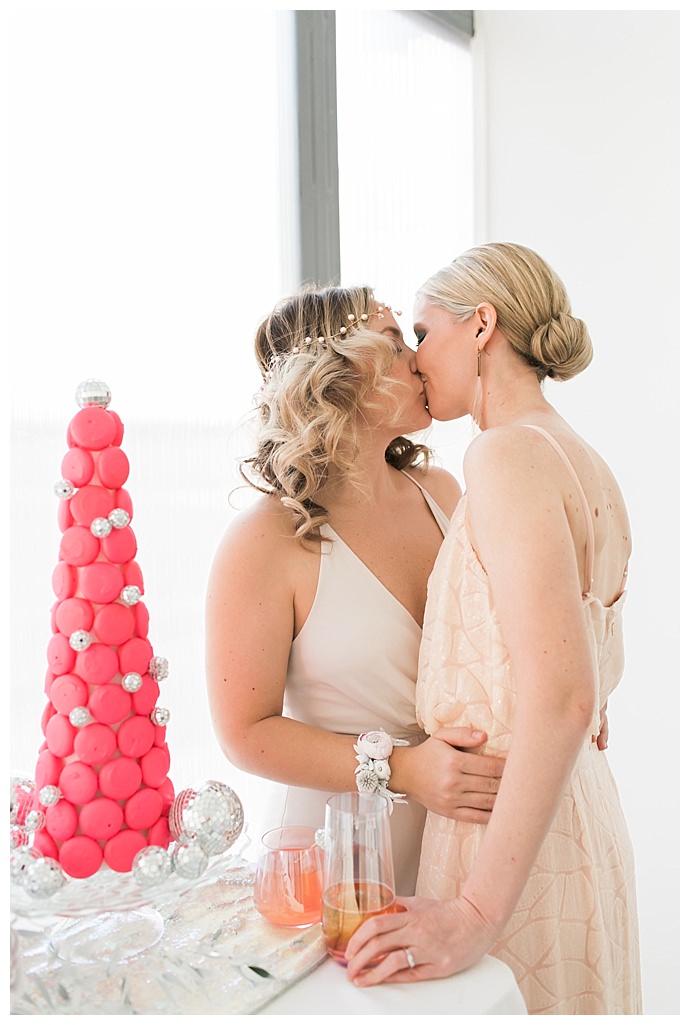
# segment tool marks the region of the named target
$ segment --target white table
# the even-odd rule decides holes
[[[524,1002],[511,970],[498,959],[487,956],[471,969],[446,979],[403,984],[385,984],[360,990],[348,981],[343,967],[329,959],[257,1012],[262,1015],[309,1014],[397,1015],[402,1014],[426,1015],[433,1014],[527,1014]]]
[[[277,928],[264,921],[253,906],[253,867],[236,856],[221,857],[216,870],[186,892],[172,893],[150,903],[147,910],[160,930],[146,947],[140,941],[148,921],[138,910],[76,917],[76,943],[70,917],[43,918],[51,903],[41,904],[39,916],[26,915],[27,898],[13,900],[11,1013],[32,1015],[157,1014],[425,1014],[434,1013],[525,1014],[525,1007],[512,974],[501,962],[487,957],[474,968],[446,980],[380,986],[361,991],[348,981],[344,968],[327,957],[319,924],[301,930]],[[140,953],[133,953],[133,942],[139,942]]]

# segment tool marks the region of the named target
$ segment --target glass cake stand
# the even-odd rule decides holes
[[[173,873],[158,883],[140,884],[132,873],[118,873],[104,865],[91,878],[70,880],[52,896],[36,898],[19,883],[13,880],[10,886],[10,908],[15,919],[29,919],[48,932],[50,950],[61,960],[75,964],[85,964],[121,962],[133,957],[157,943],[163,933],[164,920],[157,906],[182,895],[200,884],[212,882],[235,865],[243,863],[239,852],[228,851],[211,859],[205,871],[197,878],[187,878]]]

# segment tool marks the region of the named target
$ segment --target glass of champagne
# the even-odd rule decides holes
[[[326,856],[321,921],[329,955],[341,964],[346,965],[345,951],[350,938],[357,928],[370,916],[397,911],[388,805],[384,797],[376,794],[345,793],[331,796],[327,802],[323,840]]]
[[[324,852],[315,840],[315,828],[299,826],[286,826],[271,830],[262,837],[254,887],[254,903],[261,915],[274,925],[300,928],[318,923],[321,916],[321,903],[323,882]]]

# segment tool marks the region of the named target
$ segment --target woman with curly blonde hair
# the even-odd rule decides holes
[[[428,577],[461,491],[454,477],[431,464],[429,448],[406,437],[431,425],[423,385],[394,315],[367,287],[306,289],[278,304],[257,330],[254,349],[264,382],[257,400],[258,435],[255,452],[242,463],[244,476],[259,493],[253,505],[234,516],[221,542],[210,575],[207,600],[207,682],[214,725],[224,753],[238,768],[287,785],[282,823],[323,826],[326,799],[331,793],[358,789],[382,791],[391,804],[397,893],[413,894],[426,807],[452,817],[484,822],[490,815],[502,767],[501,759],[476,755],[470,751],[487,737],[468,729],[442,731],[428,739],[415,720],[415,684]],[[389,776],[377,778],[359,735],[381,730],[392,746],[388,758],[377,759],[377,772],[387,759]]]

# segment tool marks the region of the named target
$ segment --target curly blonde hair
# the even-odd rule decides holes
[[[376,314],[380,307],[369,286],[318,288],[312,285],[281,301],[259,326],[255,338],[255,353],[264,381],[255,406],[258,432],[256,453],[242,460],[239,468],[246,482],[263,493],[278,495],[283,505],[294,513],[296,535],[307,542],[320,539],[319,526],[328,521],[328,511],[314,499],[334,470],[358,484],[353,467],[358,448],[358,413],[373,411],[392,383],[387,376],[398,353],[393,339],[376,331]],[[430,449],[405,437],[395,437],[386,449],[386,460],[399,469],[430,462]]]
[[[516,352],[534,369],[540,382],[546,377],[564,381],[583,371],[593,359],[592,343],[585,323],[572,315],[570,301],[562,281],[545,261],[532,249],[513,243],[489,243],[472,248],[430,277],[416,293],[461,319],[467,319],[481,302],[490,302],[496,310],[499,326]]]

